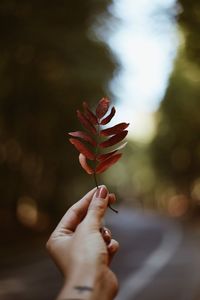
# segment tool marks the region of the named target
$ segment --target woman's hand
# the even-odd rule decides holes
[[[111,234],[108,230],[102,229],[102,220],[106,211],[108,204],[115,201],[115,196],[109,193],[105,186],[101,186],[97,189],[93,189],[78,202],[71,207],[66,213],[52,234],[47,243],[47,249],[63,275],[65,280],[63,288],[57,299],[89,299],[93,300],[101,299],[108,300],[113,299],[117,292],[118,287],[118,283],[114,273],[109,269],[109,264],[118,247],[118,242],[111,238]]]

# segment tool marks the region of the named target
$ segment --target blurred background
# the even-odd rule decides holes
[[[193,254],[199,250],[200,232],[200,97],[200,4],[198,0],[134,0],[87,0],[66,1],[0,0],[0,32],[1,36],[0,59],[0,78],[1,82],[0,97],[0,223],[1,242],[0,253],[0,298],[5,299],[53,299],[61,283],[61,279],[57,271],[46,255],[44,246],[50,232],[67,208],[94,186],[93,179],[85,174],[78,162],[76,150],[69,144],[67,132],[79,129],[80,125],[76,119],[76,109],[80,107],[83,100],[87,100],[91,107],[95,106],[98,100],[104,96],[108,96],[116,107],[117,113],[113,123],[121,121],[130,122],[128,144],[124,151],[123,158],[100,178],[99,182],[105,183],[117,196],[118,209],[122,211],[121,218],[111,213],[109,221],[120,238],[120,226],[136,228],[134,224],[123,224],[127,218],[136,220],[138,225],[142,220],[148,228],[153,223],[152,232],[159,231],[157,241],[173,225],[172,233],[179,229],[186,245],[191,245],[182,256],[182,266],[186,257],[194,257],[187,264],[199,266],[199,256]],[[141,248],[145,239],[145,250],[151,243],[143,233],[141,241]],[[198,299],[174,295],[174,299]],[[113,266],[120,274],[121,266]],[[44,282],[48,288],[48,292],[43,290]],[[148,295],[149,299],[163,299]],[[133,299],[140,299],[136,294]]]

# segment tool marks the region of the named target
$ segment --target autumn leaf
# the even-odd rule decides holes
[[[79,121],[86,131],[77,131],[69,132],[69,135],[73,137],[69,139],[69,140],[79,152],[79,162],[81,166],[87,174],[94,176],[95,182],[98,189],[97,177],[95,176],[104,172],[113,165],[121,158],[122,154],[120,151],[124,148],[127,143],[125,143],[110,151],[104,152],[106,148],[112,147],[116,145],[122,141],[126,136],[128,132],[127,128],[130,124],[124,122],[108,128],[102,128],[106,125],[111,121],[115,114],[116,110],[114,106],[109,110],[110,106],[110,102],[108,98],[104,97],[105,98],[100,99],[94,113],[89,107],[88,102],[83,102],[83,111],[77,110],[77,116]],[[87,160],[93,160],[91,167]],[[110,205],[109,207],[115,211]]]

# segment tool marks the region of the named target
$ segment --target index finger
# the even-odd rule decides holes
[[[55,230],[56,231],[62,229],[64,229],[66,233],[70,233],[74,231],[78,225],[82,220],[86,214],[90,203],[95,192],[97,188],[95,188],[90,191],[80,200],[70,207],[61,220],[57,226]]]

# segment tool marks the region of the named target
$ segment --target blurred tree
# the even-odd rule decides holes
[[[1,209],[10,210],[15,213],[19,199],[31,199],[41,210],[45,210],[57,215],[64,202],[70,204],[75,198],[70,196],[79,193],[79,180],[82,172],[77,161],[77,154],[68,142],[66,132],[76,129],[77,125],[75,115],[76,109],[86,97],[92,103],[107,93],[107,86],[115,68],[115,63],[104,43],[89,38],[88,31],[92,22],[100,14],[110,15],[106,9],[110,1],[108,0],[98,1],[86,0],[67,1],[3,0],[0,3],[0,32],[1,38],[0,61],[0,78],[1,82],[0,101],[0,177]]]
[[[180,24],[185,36],[186,40],[186,52],[188,56],[188,58],[192,60],[195,64],[200,64],[200,58],[199,54],[200,48],[200,2],[197,0],[179,0],[179,4],[180,3],[182,8],[182,12],[179,17],[179,24]]]
[[[200,161],[200,120],[199,116],[200,106],[199,98],[200,90],[199,79],[200,71],[188,62],[184,56],[181,57],[177,60],[176,67],[171,78],[169,88],[157,114],[158,124],[157,134],[152,144],[153,155],[159,174],[162,174],[162,178],[174,182],[179,190],[183,191],[188,194],[190,191],[191,184],[195,178],[199,175]]]
[[[184,192],[187,196],[191,196],[191,190],[195,181],[199,178],[200,162],[200,117],[199,119],[200,103],[199,99],[200,91],[200,71],[199,67],[200,63],[199,57],[200,37],[200,3],[196,0],[195,1],[179,0],[182,7],[182,12],[178,18],[181,30],[183,34],[184,42],[180,47],[180,49],[165,97],[157,113],[158,124],[157,127],[157,133],[151,145],[152,156],[158,177],[157,186],[163,182],[175,187],[176,192]]]

